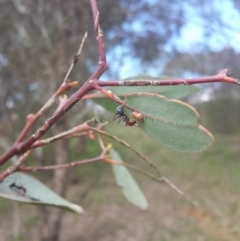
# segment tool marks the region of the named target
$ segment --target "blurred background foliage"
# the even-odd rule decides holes
[[[138,175],[136,176],[150,202],[150,209],[144,212],[126,203],[112,176],[111,169],[105,164],[96,164],[67,171],[45,172],[36,175],[54,190],[85,207],[91,213],[91,217],[81,218],[74,215],[51,209],[41,208],[38,212],[36,207],[19,205],[0,199],[0,233],[3,240],[134,240],[239,240],[240,236],[238,224],[240,220],[239,205],[239,135],[240,113],[238,109],[240,103],[238,86],[232,86],[224,84],[201,85],[201,91],[187,100],[197,108],[201,115],[202,122],[215,136],[216,142],[208,152],[198,155],[180,154],[159,146],[147,137],[137,128],[130,128],[112,123],[107,127],[108,131],[123,138],[151,158],[165,175],[201,204],[200,209],[191,209],[188,203],[167,187],[158,185]],[[168,1],[98,0],[100,15],[100,22],[104,35],[109,68],[103,79],[117,79],[142,74],[151,74],[155,76],[190,77],[216,74],[220,69],[229,68],[236,78],[240,78],[240,55],[235,43],[239,41],[240,5],[238,0],[211,1],[199,0]],[[51,95],[61,82],[76,51],[85,31],[90,33],[80,60],[70,77],[84,82],[96,67],[98,60],[89,0],[56,0],[52,1],[40,0],[0,0],[0,142],[1,153],[7,149],[17,136],[24,125],[26,116],[30,113],[36,112]],[[85,138],[59,142],[33,152],[29,159],[31,164],[53,164],[93,157],[99,153],[98,144]],[[50,131],[49,136],[74,126],[94,115],[89,103],[80,102]],[[116,144],[124,160],[141,166],[133,155]],[[41,121],[45,120],[56,106],[42,117]],[[113,115],[104,113],[110,121]]]

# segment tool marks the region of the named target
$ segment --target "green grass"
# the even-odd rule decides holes
[[[2,215],[6,215],[12,210],[13,206],[13,205],[12,201],[10,201],[1,197],[0,198],[0,214]]]

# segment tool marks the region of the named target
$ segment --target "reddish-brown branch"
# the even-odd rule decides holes
[[[23,172],[29,172],[44,171],[55,170],[60,169],[73,167],[81,165],[83,165],[92,163],[103,160],[101,159],[103,158],[98,157],[94,158],[80,161],[73,162],[64,164],[48,166],[41,166],[29,167],[31,166],[25,167],[20,167],[19,166],[18,171]]]
[[[50,107],[61,94],[78,84],[78,81],[73,81],[75,82],[69,82],[62,85],[58,88],[54,94],[44,105],[36,114],[31,114],[27,116],[26,120],[26,124],[16,141],[16,143],[18,143],[22,141],[25,137],[31,128],[43,113],[44,112]]]
[[[90,91],[94,89],[94,87],[89,80],[84,85],[63,104],[57,113],[56,113],[50,118],[46,120],[41,128],[37,130],[37,132],[31,136],[25,141],[20,143],[16,143],[4,154],[0,157],[0,165],[4,163],[8,160],[14,155],[23,153],[30,149],[33,144],[39,139],[49,130],[51,126],[57,122],[69,109],[73,106],[86,94]]]
[[[96,91],[97,90],[108,98],[111,99],[120,105],[123,104],[123,101],[117,96],[106,90],[102,88],[97,85],[95,87]]]
[[[216,82],[233,84],[240,85],[240,80],[229,77],[226,69],[221,71],[217,74],[213,76],[203,77],[188,79],[177,79],[155,80],[122,80],[102,81],[100,80],[96,82],[97,85],[102,87],[107,86],[128,86],[126,87],[133,86],[158,86],[177,85],[181,85],[179,84],[188,85],[199,84],[210,83],[214,83]]]
[[[78,84],[78,81],[70,82],[69,83],[69,79],[68,79],[71,72],[78,61],[85,41],[87,37],[87,32],[85,32],[84,36],[81,42],[78,50],[75,56],[74,57],[72,62],[68,70],[61,86],[57,89],[53,95],[44,105],[36,114],[30,114],[27,118],[25,127],[24,127],[16,141],[16,143],[18,143],[22,141],[25,137],[31,128],[34,124],[39,118],[55,101],[61,94]]]
[[[73,59],[68,71],[67,72],[65,77],[63,81],[63,85],[66,84],[70,75],[70,74],[72,71],[74,67],[78,61],[83,48],[83,46],[88,35],[86,31],[81,42],[78,50],[76,54]]]
[[[4,180],[4,178],[5,178],[9,175],[16,171],[19,168],[29,155],[30,153],[30,151],[28,151],[22,155],[18,160],[17,162],[12,165],[7,169],[0,175],[0,182]]]
[[[106,59],[106,57],[104,43],[102,31],[99,22],[99,11],[97,5],[96,0],[90,0],[93,18],[94,24],[94,29],[96,37],[97,45],[98,49],[99,61],[97,70],[94,73],[90,78],[91,79],[99,79],[100,76],[105,72],[108,67]]]
[[[18,171],[25,172],[45,171],[60,169],[65,168],[68,168],[83,165],[93,163],[99,161],[105,160],[105,158],[106,152],[110,149],[107,147],[103,149],[101,154],[98,157],[84,160],[78,161],[73,162],[59,165],[45,166],[41,166],[29,167],[31,166],[25,167],[18,167]]]
[[[42,140],[37,141],[31,146],[31,150],[32,149],[47,145],[48,144],[56,141],[63,138],[67,138],[79,136],[84,136],[88,135],[91,139],[94,139],[93,133],[89,128],[88,124],[87,123],[83,123],[85,124],[79,125],[73,128],[58,134],[59,135],[53,136],[52,137]]]
[[[46,133],[52,125],[56,123],[69,109],[73,106],[86,94],[90,91],[96,88],[96,82],[98,79],[104,72],[108,67],[106,62],[106,58],[104,46],[104,42],[101,29],[99,23],[99,13],[97,5],[95,0],[90,0],[91,4],[92,11],[97,44],[98,47],[99,61],[98,67],[91,77],[84,84],[77,92],[70,97],[52,117],[45,121],[41,128],[37,132],[31,136],[25,141],[21,142],[27,134],[29,130],[35,121],[39,118],[39,113],[41,116],[41,109],[35,118],[34,114],[30,123],[27,123],[26,126],[21,133],[18,139],[8,151],[0,157],[0,165],[1,165],[11,158],[14,155],[23,153],[29,149],[30,149],[32,145]],[[72,63],[69,70],[71,70],[76,63],[79,57],[82,47],[81,45]],[[68,71],[63,83],[63,84],[60,88],[66,85],[69,74],[69,71]],[[49,100],[46,104],[46,107],[49,107],[55,99],[55,97]],[[59,90],[55,96],[59,94]]]
[[[17,143],[21,142],[25,137],[31,128],[38,119],[40,117],[40,113],[35,113],[37,114],[32,114],[28,115],[26,119],[26,123],[23,129],[17,139],[16,142]]]

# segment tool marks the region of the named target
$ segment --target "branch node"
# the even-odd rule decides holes
[[[79,83],[79,81],[74,81],[70,83],[71,87],[76,87]]]
[[[29,122],[33,120],[31,119],[33,119],[35,115],[33,114],[29,114],[28,116],[27,114],[26,122]]]
[[[240,85],[240,80],[239,79],[235,79],[235,83],[238,85]]]

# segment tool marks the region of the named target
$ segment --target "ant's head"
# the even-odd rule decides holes
[[[116,110],[116,114],[120,115],[120,116],[124,115],[124,111],[122,107],[123,106],[118,106]]]

